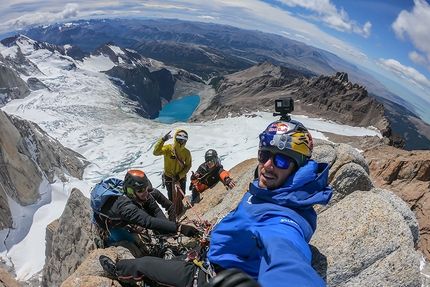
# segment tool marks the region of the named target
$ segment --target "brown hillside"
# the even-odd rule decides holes
[[[331,77],[323,76],[310,78],[306,75],[294,70],[283,67],[276,66],[268,62],[264,62],[245,70],[226,76],[216,87],[215,94],[206,108],[193,115],[191,121],[198,121],[230,116],[236,116],[255,111],[273,111],[274,100],[286,97],[292,97],[296,103],[294,113],[307,115],[311,117],[320,117],[332,120],[340,124],[363,127],[373,126],[379,129],[385,137],[389,139],[389,144],[403,149],[404,143],[402,137],[393,133],[389,122],[384,113],[384,107],[373,98],[369,97],[366,89],[358,85],[348,82],[348,75],[344,73],[335,73]]]

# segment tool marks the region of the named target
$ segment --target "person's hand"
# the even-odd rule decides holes
[[[170,136],[171,131],[170,131],[162,137],[162,140],[165,142],[172,138],[171,134]]]
[[[214,277],[209,282],[205,287],[262,287],[258,282],[242,271],[238,269],[229,269],[221,272]]]
[[[147,229],[144,228],[138,225],[132,225],[130,224],[126,226],[126,230],[130,233],[147,234]]]
[[[235,180],[229,177],[225,177],[224,182],[225,187],[228,189],[232,189],[236,184],[236,182],[234,181]]]
[[[171,178],[173,183],[177,182],[178,180],[179,182],[180,177],[179,179],[179,175],[173,175]]]
[[[186,225],[181,225],[179,228],[179,232],[184,235],[188,237],[193,237],[199,235],[200,235],[201,232],[199,230],[192,226]]]
[[[196,180],[198,177],[198,173],[193,171],[190,172],[192,173],[190,179],[192,180]]]

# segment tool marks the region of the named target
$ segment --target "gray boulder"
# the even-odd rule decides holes
[[[42,286],[60,286],[62,282],[66,280],[83,262],[91,250],[95,249],[95,245],[93,239],[93,224],[91,223],[92,215],[89,203],[89,199],[84,196],[81,191],[77,189],[73,189],[70,195],[64,210],[60,218],[52,223],[47,227],[46,238],[46,255],[45,264],[42,274]]]
[[[420,253],[416,251],[414,239],[409,224],[395,206],[391,205],[389,200],[383,197],[388,194],[389,198],[395,194],[388,192],[372,192],[355,191],[333,206],[319,216],[317,231],[310,242],[319,252],[314,254],[314,267],[320,275],[324,277],[328,286],[421,286],[420,271]],[[414,215],[409,209],[409,217]],[[408,207],[405,202],[403,210]]]

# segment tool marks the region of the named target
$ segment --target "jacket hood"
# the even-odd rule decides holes
[[[177,150],[184,149],[186,145],[186,141],[185,144],[181,145],[177,142],[176,137],[178,133],[183,132],[187,134],[188,137],[188,132],[182,129],[180,129],[176,131],[173,138],[174,140],[174,145]]]
[[[282,206],[299,208],[308,207],[317,204],[327,205],[332,195],[332,189],[327,185],[329,165],[326,163],[318,163],[313,160],[309,160],[307,164],[297,170],[298,171],[290,176],[281,188],[273,190],[270,190],[266,188],[260,188],[258,185],[258,179],[254,180],[250,185],[250,193],[259,198],[265,201],[277,204]]]

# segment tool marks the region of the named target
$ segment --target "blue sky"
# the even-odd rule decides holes
[[[174,0],[153,1],[131,0],[125,2],[85,1],[78,0],[74,2],[60,1],[2,0],[0,4],[0,34],[23,28],[27,28],[33,25],[87,18],[122,17],[178,18],[184,20],[211,22],[274,33],[329,51],[370,71],[379,80],[394,92],[413,103],[421,115],[427,114],[430,101],[430,0],[268,0],[264,1],[256,0]],[[395,85],[399,84],[420,97],[414,98]]]

